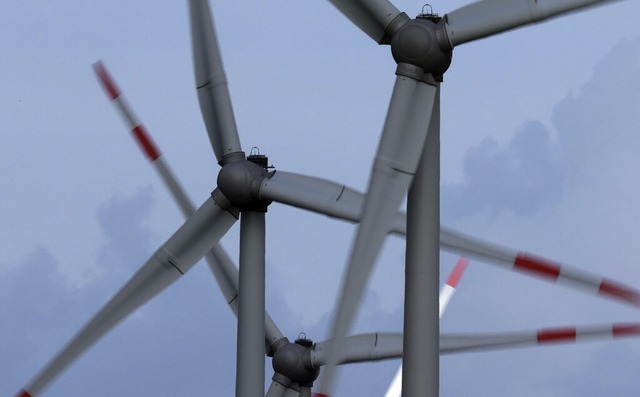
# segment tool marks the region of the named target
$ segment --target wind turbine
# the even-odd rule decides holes
[[[406,396],[420,395],[437,396],[439,387],[438,310],[437,289],[439,262],[439,196],[440,158],[439,145],[440,84],[452,60],[453,50],[456,46],[605,2],[597,0],[569,0],[547,1],[525,0],[481,0],[441,16],[433,13],[421,14],[413,20],[387,0],[352,1],[332,0],[333,4],[353,23],[378,44],[389,44],[396,64],[396,79],[382,135],[372,169],[361,218],[352,247],[331,327],[329,362],[322,372],[317,397],[332,395],[339,358],[380,248],[395,214],[408,190],[407,209],[408,215],[406,268],[405,275],[404,348],[403,363],[405,370],[402,388]]]
[[[441,246],[454,252],[464,252],[493,263],[557,282],[565,282],[634,304],[639,296],[611,281],[580,273],[576,270],[521,253],[516,253],[469,238],[450,230],[441,229]],[[443,346],[439,353],[444,354],[563,342],[567,343],[575,341],[579,333],[581,339],[636,336],[640,334],[640,327],[636,324],[616,324],[587,327],[567,327],[495,334],[477,334],[441,335]],[[274,362],[277,381],[272,383],[268,396],[282,395],[285,385],[295,392],[302,390],[300,384],[291,384],[292,379],[309,381],[318,375],[316,370],[310,372],[300,361],[314,363],[315,370],[326,361],[327,342],[320,342],[314,350],[320,354],[312,354],[312,350],[299,347],[308,344],[309,340],[299,340],[292,344],[284,337],[269,315],[265,314],[265,339],[267,355],[273,357],[276,352],[281,351]],[[140,122],[102,63],[98,62],[93,67],[106,92],[122,116],[143,153],[158,172],[186,217],[193,212],[193,207],[144,125]],[[385,336],[390,340],[389,347],[371,340],[381,337],[377,334],[354,335],[351,339],[354,343],[350,351],[351,357],[344,358],[344,362],[356,362],[402,357],[401,343],[402,335],[397,333]],[[205,257],[231,309],[237,315],[238,279],[237,270],[221,247],[214,245],[212,251]],[[439,294],[439,316],[443,313],[468,264],[468,259],[461,257],[456,265]],[[389,396],[399,394],[401,378],[401,369],[396,374],[388,392]],[[287,362],[286,356],[296,357],[299,361],[293,364]],[[397,222],[400,228],[397,232],[403,235],[402,222]],[[617,296],[608,292],[617,292]],[[289,378],[282,376],[288,374]]]
[[[359,230],[373,235],[357,234],[353,257],[364,256],[360,265],[349,266],[350,274],[357,273],[360,267],[370,268],[377,255],[373,252],[357,253],[368,247],[376,248],[390,229],[402,234],[404,217],[396,211],[416,172],[425,178],[424,183],[433,183],[433,176],[427,173],[437,168],[437,155],[424,156],[433,165],[420,160],[420,154],[434,154],[421,149],[427,139],[437,138],[437,111],[422,115],[411,111],[425,107],[437,110],[440,74],[406,62],[400,62],[396,84],[373,178],[364,205],[362,195],[341,185],[319,179],[281,172],[269,172],[259,158],[247,159],[241,149],[207,2],[191,1],[196,78],[201,106],[214,152],[222,168],[216,190],[176,233],[166,242],[40,376],[26,388],[25,395],[35,395],[78,355],[134,310],[156,295],[193,266],[240,217],[242,230],[239,288],[248,292],[239,302],[238,395],[250,395],[263,387],[264,371],[257,362],[262,361],[264,336],[264,247],[263,228],[265,207],[273,200],[353,221],[364,222]],[[487,35],[537,20],[539,16],[531,17],[528,9],[523,6],[502,14],[500,24],[493,19],[477,27],[465,19],[477,13],[476,9],[456,11],[453,26],[450,19],[433,23],[433,15],[412,21],[399,12],[390,19],[386,11],[395,12],[390,4],[381,1],[364,4],[345,2],[335,4],[367,33],[384,33],[390,38],[379,37],[382,43],[392,37],[405,37],[401,43],[414,40],[411,36],[426,33],[439,48],[444,34],[451,47]],[[344,284],[347,298],[334,328],[345,333],[334,331],[328,347],[330,368],[340,361],[336,354],[348,330],[352,315],[356,308],[369,271],[365,269],[365,277],[357,278],[357,287],[347,280]],[[437,193],[414,183],[408,211],[414,212],[416,208],[429,208],[431,221],[438,218],[437,196],[422,198],[422,192]],[[595,287],[614,297],[638,305],[636,290],[606,282]],[[431,222],[428,242],[437,249],[439,236],[453,246],[467,244],[464,236],[443,232]],[[517,255],[511,265],[547,274],[556,267],[537,260],[526,260]],[[424,239],[423,223],[410,216],[408,231],[410,247],[414,247],[416,238]],[[480,244],[481,250],[472,245],[464,248],[484,257],[497,256],[508,263],[509,256]],[[574,2],[552,9],[545,18],[598,2]],[[397,137],[388,135],[400,129],[422,136],[417,143],[412,135],[395,146]],[[409,262],[409,271],[416,270],[412,262],[437,264],[418,251]],[[418,277],[409,277],[418,284],[409,286],[406,290],[431,293]],[[387,197],[380,197],[380,191],[393,192],[396,200],[387,201]],[[498,7],[487,1],[476,3],[487,9]],[[460,39],[459,31],[471,30],[466,40]],[[600,279],[586,277],[585,286]],[[426,146],[437,151],[437,141]],[[332,377],[330,369],[327,382],[330,389]],[[424,165],[424,172],[419,172],[418,164]],[[408,56],[400,46],[400,56]],[[395,187],[391,188],[384,179],[388,179]],[[410,293],[411,302],[418,296]],[[413,330],[404,337],[411,339]],[[502,15],[509,21],[503,24]],[[409,369],[418,365],[404,365]]]

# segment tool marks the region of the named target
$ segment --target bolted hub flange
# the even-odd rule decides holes
[[[420,68],[426,73],[431,74],[439,80],[449,67],[452,60],[452,51],[449,47],[441,48],[442,38],[438,36],[443,32],[441,25],[443,21],[436,23],[428,19],[417,18],[406,22],[393,36],[391,42],[391,48],[394,59],[398,64],[404,63],[416,66]]]
[[[223,166],[218,175],[217,180],[218,187],[227,199],[234,205],[240,208],[241,211],[266,211],[266,208],[270,202],[265,200],[261,200],[258,196],[260,186],[264,179],[268,177],[268,171],[259,165],[247,160],[240,160],[227,163]]]

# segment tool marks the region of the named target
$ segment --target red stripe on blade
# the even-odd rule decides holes
[[[103,64],[100,61],[93,64],[94,70],[102,83],[103,87],[107,92],[112,100],[120,96],[120,92],[114,81],[111,78]]]
[[[22,390],[15,396],[18,397],[31,397],[31,394],[24,390]]]
[[[518,254],[514,262],[514,269],[535,274],[539,276],[555,280],[560,276],[560,265],[552,263],[524,254]]]
[[[613,281],[607,280],[603,280],[600,285],[598,292],[600,294],[623,300],[628,302],[636,306],[640,306],[640,293],[636,290]]]
[[[155,161],[160,155],[159,151],[150,137],[143,125],[139,125],[132,130],[137,142],[138,142],[145,154],[151,161]]]
[[[321,393],[313,393],[313,397],[329,397],[328,395]]]
[[[446,282],[446,284],[452,286],[450,287],[456,288],[470,260],[464,257],[461,257],[456,264],[452,272]]]
[[[613,337],[623,337],[632,335],[636,335],[640,334],[640,324],[615,324],[612,329]]]
[[[539,344],[546,343],[559,342],[563,341],[574,340],[576,339],[576,329],[572,327],[567,328],[550,329],[538,331],[537,336],[537,340]]]

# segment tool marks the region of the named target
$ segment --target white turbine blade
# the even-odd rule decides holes
[[[138,119],[122,93],[102,62],[98,62],[93,65],[98,77],[108,95],[125,120],[134,138],[143,152],[168,188],[185,218],[191,216],[195,211],[195,206],[186,194],[183,188],[166,162],[160,150],[144,126]],[[216,242],[204,257],[233,313],[237,316],[238,304],[238,269],[221,245]],[[282,339],[283,335],[268,313],[265,313],[265,325],[266,329],[265,340],[267,353],[271,352],[271,346],[278,340]]]
[[[617,300],[640,308],[640,291],[616,281],[596,276],[574,268],[525,253],[511,250],[478,240],[453,231],[449,229],[442,228],[440,238],[441,248],[474,258],[495,265],[514,270],[538,277],[554,283],[563,284],[572,287],[578,287],[593,294]]]
[[[363,207],[362,218],[357,230],[345,276],[342,282],[340,296],[337,302],[331,330],[331,335],[333,356],[337,357],[343,340],[349,331],[374,264],[386,235],[392,225],[397,212],[415,173],[424,146],[438,88],[432,85],[399,75],[396,81],[380,143],[373,167],[367,195]],[[335,366],[330,363],[323,370],[320,376],[319,395],[330,395],[334,385]]]
[[[441,227],[440,236],[440,245],[442,250],[454,252],[492,265],[517,271],[569,287],[580,287],[585,290],[638,307],[640,306],[640,291],[623,283],[585,272],[577,268],[536,257],[525,253],[505,248],[468,236],[445,227]],[[278,171],[271,178],[264,181],[260,192],[261,198],[283,203],[333,217],[356,223],[362,219],[362,210],[364,194],[341,184],[318,178]],[[406,233],[406,214],[398,211],[394,216],[389,232],[403,237]]]
[[[468,265],[469,261],[466,257],[460,257],[446,281],[445,285],[441,288],[439,296],[439,317],[441,318],[453,295]],[[400,365],[394,376],[394,377],[384,397],[401,397],[402,385],[402,365]]]
[[[337,358],[336,364],[377,361],[387,359],[402,357],[403,341],[402,333],[366,333],[349,336],[344,339],[343,348]],[[328,340],[316,343],[310,353],[310,361],[314,367],[321,366],[327,366],[332,358],[330,352],[332,344],[332,340]],[[315,396],[322,396],[326,394],[316,393]]]
[[[388,43],[388,38],[385,29],[401,12],[392,4],[386,0],[329,0],[337,9],[366,34],[379,44]]]
[[[454,47],[458,45],[516,28],[545,20],[588,7],[612,2],[616,0],[481,0],[458,9],[445,15],[445,25],[450,44]]]
[[[440,338],[440,354],[452,354],[473,351],[523,347],[538,345],[585,342],[601,339],[615,339],[640,336],[640,323],[618,323],[612,324],[591,326],[547,328],[531,331],[477,334],[442,334]],[[344,348],[338,360],[338,364],[358,363],[402,358],[402,333],[367,333],[354,335],[345,338]],[[322,366],[327,364],[329,357],[328,351],[331,341],[324,341],[316,344],[314,348],[310,353],[310,361],[313,366]]]
[[[94,343],[130,314],[161,292],[192,267],[211,247],[212,243],[219,240],[235,222],[236,218],[210,198],[174,233],[124,286],[85,326],[67,345],[24,389],[25,396],[36,396],[67,367]]]
[[[401,397],[402,393],[402,365],[400,365],[393,378],[391,383],[384,396],[385,397]]]
[[[221,56],[210,10],[208,0],[189,0],[189,6],[195,76],[199,102],[201,110],[210,141],[218,162],[222,162],[224,156],[241,151],[241,147]]]
[[[537,345],[580,342],[598,339],[614,339],[626,337],[640,337],[640,323],[621,323],[609,325],[553,328],[546,328],[535,331],[485,334],[474,334],[442,335],[440,340],[441,346],[441,354],[447,354],[483,350],[490,350]]]
[[[260,198],[289,205],[332,217],[356,223],[360,222],[364,200],[364,194],[356,190],[339,183],[320,178],[281,171],[277,171],[264,181],[260,189]],[[406,231],[406,215],[399,211],[395,216],[391,231],[397,234],[404,235]]]

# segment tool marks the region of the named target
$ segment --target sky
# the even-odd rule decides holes
[[[61,3],[9,0],[0,2],[0,220],[0,395],[11,396],[22,387],[184,221],[158,176],[146,162],[94,76],[90,65],[101,58],[153,136],[193,201],[200,205],[214,188],[218,168],[205,133],[194,89],[186,2],[92,2],[71,0]],[[640,287],[638,255],[640,184],[637,176],[640,117],[640,3],[626,1],[460,46],[442,85],[442,225],[500,245],[534,253]],[[212,4],[243,150],[257,147],[277,169],[332,179],[364,191],[393,85],[395,65],[387,48],[375,45],[327,2],[241,2]],[[44,396],[234,395],[236,321],[203,262],[158,297],[130,317],[85,354],[45,391]],[[441,360],[440,396],[633,396],[640,388],[634,369],[640,365],[640,339],[444,356]],[[355,226],[274,203],[267,214],[267,309],[285,335],[293,340],[302,332],[315,341],[324,340]],[[441,332],[486,332],[535,329],[540,327],[638,321],[638,310],[472,261],[441,323]],[[357,331],[399,331],[402,326],[404,240],[389,236],[375,270],[356,327]],[[399,361],[352,365],[341,373],[339,395],[383,395]],[[236,226],[221,242],[232,256],[237,256],[238,230]],[[420,12],[423,3],[397,0],[394,4],[412,16]],[[454,254],[441,254],[441,277],[443,281],[458,257]],[[440,15],[467,3],[458,0],[431,4]],[[273,374],[267,361],[267,380]]]

